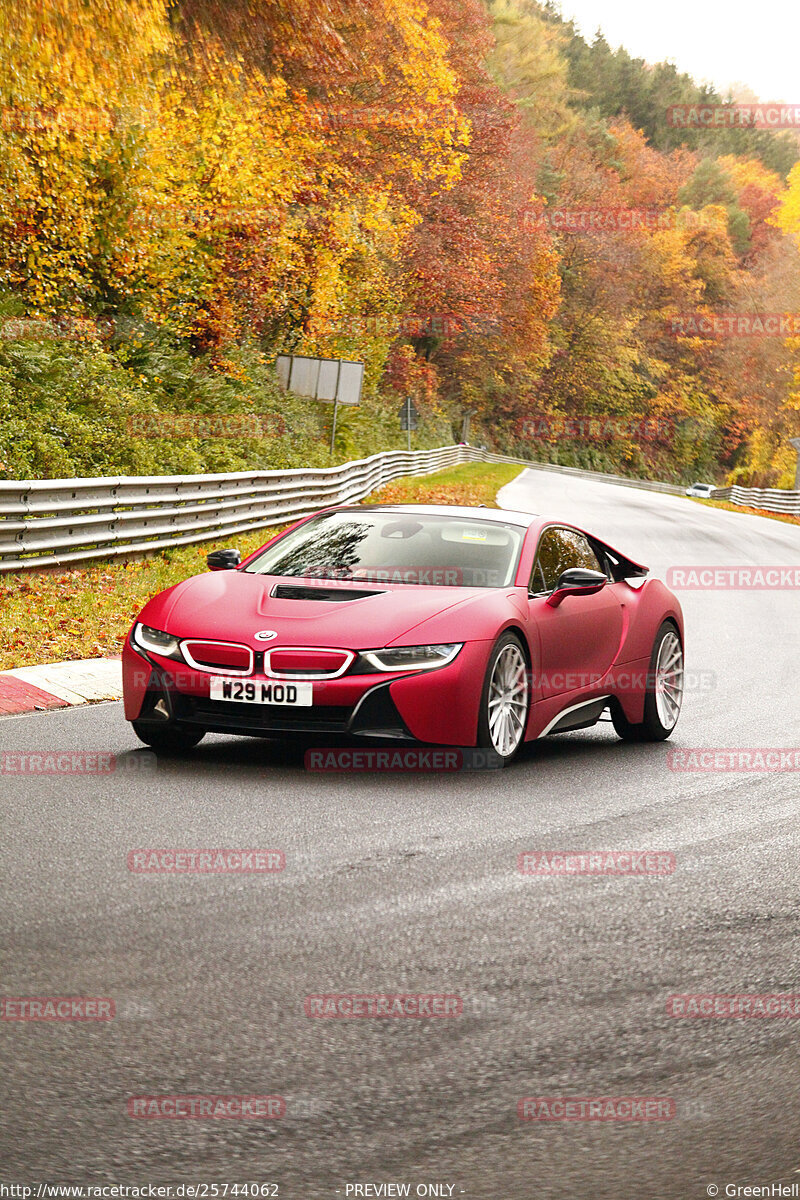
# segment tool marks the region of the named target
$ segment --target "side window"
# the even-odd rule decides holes
[[[574,566],[605,573],[604,569],[595,553],[590,546],[587,540],[583,535],[571,530],[566,529],[561,531],[561,535],[570,548],[570,553],[575,562],[570,562],[569,567]]]
[[[599,571],[604,569],[584,536],[572,530],[552,528],[544,532],[540,540],[531,580],[530,590],[535,593],[544,591],[549,592],[555,588],[560,576],[565,570],[578,567]]]
[[[565,550],[561,537],[562,530],[550,529],[545,531],[540,540],[534,569],[531,588],[532,592],[547,591],[552,591],[564,567],[561,566]]]

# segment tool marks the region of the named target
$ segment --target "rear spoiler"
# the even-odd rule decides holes
[[[602,552],[608,564],[615,582],[619,582],[628,578],[643,577],[649,574],[649,568],[623,555],[618,551],[597,539],[588,537],[596,550]]]

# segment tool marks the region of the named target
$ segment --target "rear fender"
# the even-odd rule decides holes
[[[671,620],[677,628],[682,646],[684,642],[684,625],[681,607],[676,598],[660,580],[651,579],[638,588],[625,583],[620,597],[629,613],[626,635],[611,675],[609,691],[616,699],[629,723],[638,724],[643,721],[645,698],[650,682],[650,665],[653,647],[658,630],[665,620]]]
[[[671,619],[677,627],[682,645],[684,645],[684,622],[681,606],[672,592],[659,579],[650,579],[638,588],[626,582],[620,586],[619,598],[628,611],[628,618],[626,634],[617,659],[618,664],[629,663],[643,659],[649,661],[656,634],[664,620]]]

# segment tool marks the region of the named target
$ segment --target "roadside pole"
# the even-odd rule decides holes
[[[333,457],[334,453],[334,445],[335,441],[338,407],[338,401],[334,400],[333,418],[330,449],[330,456]]]
[[[800,491],[800,438],[794,438],[788,440],[797,453],[797,462],[795,484],[795,490]]]
[[[341,376],[341,360],[339,360],[337,370],[336,391],[335,391],[330,452],[331,459],[333,458],[334,452],[336,429],[338,410],[338,399]]]
[[[407,431],[407,446],[409,453],[411,450],[411,432],[416,429],[419,415],[413,401],[412,397],[408,395],[399,410],[398,414],[400,421],[401,430]]]

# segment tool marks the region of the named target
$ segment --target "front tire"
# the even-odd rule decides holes
[[[181,730],[171,726],[160,727],[135,720],[131,722],[134,732],[139,739],[158,753],[170,754],[187,752],[196,746],[205,735],[205,730]]]
[[[530,705],[530,688],[528,664],[521,642],[515,634],[507,632],[498,639],[491,652],[481,696],[478,730],[478,746],[492,751],[501,761],[502,767],[511,762],[524,742]]]
[[[627,742],[650,742],[663,741],[669,737],[676,726],[682,703],[684,684],[684,669],[683,650],[677,628],[670,619],[662,623],[655,637],[648,673],[643,718],[642,723],[631,723],[625,716],[618,700],[611,705],[612,722],[619,737]]]

